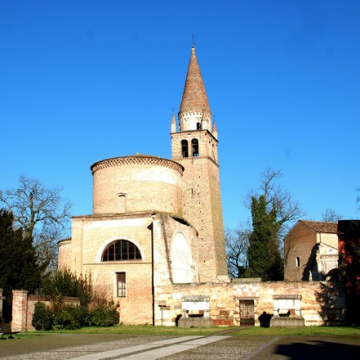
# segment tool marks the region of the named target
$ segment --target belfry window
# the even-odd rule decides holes
[[[102,256],[102,261],[115,261],[132,260],[136,260],[141,259],[141,254],[139,250],[136,245],[129,241],[125,240],[116,240],[108,245],[105,249]]]
[[[196,139],[192,139],[191,143],[192,145],[192,156],[194,157],[198,157],[199,155],[199,147],[198,140]]]
[[[187,157],[189,156],[188,151],[188,142],[187,140],[183,140],[182,139],[181,144],[182,157]]]

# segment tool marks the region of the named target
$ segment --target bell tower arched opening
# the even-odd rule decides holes
[[[199,155],[199,143],[197,139],[192,139],[191,143],[192,147],[192,157],[198,157]]]
[[[187,158],[189,156],[188,151],[188,141],[186,140],[181,140],[181,149],[182,157]]]

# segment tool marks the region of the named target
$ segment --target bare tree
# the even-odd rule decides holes
[[[246,257],[249,242],[250,230],[241,225],[237,230],[226,229],[225,235],[226,247],[227,260],[228,272],[231,278],[237,278],[241,277],[244,273],[246,269],[247,265],[247,255]]]
[[[327,208],[323,214],[322,212],[322,221],[329,222],[339,222],[337,221],[343,219],[343,216],[340,214],[336,213],[334,209],[328,208]]]
[[[277,222],[279,228],[278,234],[281,241],[289,229],[289,224],[298,219],[305,216],[306,214],[302,209],[298,201],[294,199],[288,190],[284,190],[280,185],[276,183],[276,180],[281,179],[283,175],[281,170],[275,170],[268,167],[261,175],[261,179],[259,189],[250,191],[246,197],[245,204],[250,210],[253,197],[257,198],[261,195],[265,196],[267,206],[269,211],[273,210],[276,214]]]
[[[23,234],[24,238],[32,239],[34,245],[36,249],[39,263],[43,264],[47,263],[53,266],[56,262],[57,252],[57,242],[66,235],[68,228],[70,216],[69,211],[72,206],[71,202],[63,200],[60,195],[62,188],[47,188],[36,179],[29,179],[23,175],[19,177],[19,185],[17,189],[12,189],[0,190],[0,205],[2,205],[13,213],[16,224],[23,229]]]
[[[289,191],[283,189],[277,181],[283,176],[281,170],[275,170],[268,167],[261,175],[260,185],[257,189],[249,191],[245,197],[244,205],[251,211],[252,224],[244,228],[237,229],[232,232],[228,231],[226,236],[228,269],[231,276],[235,275],[239,276],[239,270],[246,270],[244,277],[253,276],[251,269],[254,264],[250,264],[249,259],[259,259],[260,253],[256,250],[256,245],[262,251],[267,251],[265,263],[270,265],[266,276],[279,278],[283,260],[281,259],[284,246],[284,238],[292,223],[305,215],[298,201],[293,198]],[[270,258],[273,258],[274,264],[270,264]],[[258,245],[259,241],[266,245]],[[251,246],[251,256],[249,257],[249,252]],[[275,265],[279,271],[275,272]],[[254,203],[260,205],[254,207]],[[286,254],[284,254],[285,260],[286,262]]]

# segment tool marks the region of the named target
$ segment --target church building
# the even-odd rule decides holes
[[[291,281],[263,282],[259,279],[229,279],[227,272],[219,174],[218,143],[218,132],[212,116],[194,47],[192,47],[190,60],[177,122],[174,113],[171,120],[170,131],[172,150],[172,159],[146,155],[132,155],[101,160],[91,166],[93,178],[93,214],[73,217],[71,238],[59,242],[58,269],[68,269],[72,272],[89,276],[96,292],[119,305],[120,322],[126,324],[145,324],[175,326],[247,325],[262,325],[263,314],[269,314],[272,326],[337,325],[342,323],[344,318],[344,299],[327,292],[320,281],[303,281],[290,275]],[[303,263],[300,252],[293,248],[291,263],[299,265]],[[291,237],[297,236],[293,230]],[[310,243],[314,237],[309,235]]]
[[[86,274],[91,277],[94,286],[102,295],[120,305],[120,321],[126,324],[154,324],[158,322],[159,307],[164,305],[161,293],[182,294],[200,284],[219,284],[230,283],[227,272],[219,174],[218,145],[218,131],[214,123],[194,47],[192,47],[190,60],[177,122],[173,113],[170,127],[171,131],[172,159],[146,155],[132,155],[101,160],[91,166],[93,178],[93,214],[73,217],[71,238],[59,242],[58,269],[66,268],[77,274]],[[175,306],[172,310],[170,324],[182,310]],[[181,295],[170,295],[178,301]],[[180,293],[176,287],[182,287]]]

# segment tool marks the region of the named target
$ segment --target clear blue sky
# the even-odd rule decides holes
[[[171,158],[170,127],[172,109],[179,110],[194,33],[197,55],[211,107],[219,132],[219,152],[224,221],[226,227],[234,227],[250,215],[243,205],[243,198],[249,190],[258,186],[261,172],[267,168],[282,169],[284,176],[280,183],[300,202],[309,219],[320,220],[326,208],[332,208],[346,218],[359,218],[356,202],[356,188],[360,187],[359,144],[360,121],[360,1],[356,0],[292,0],[205,0],[201,1],[171,0],[96,0],[1,0],[0,5],[0,109],[1,158],[0,189],[16,187],[19,174],[38,179],[48,186],[63,187],[63,196],[74,203],[73,215],[91,214],[92,208],[92,185],[91,164],[102,159],[139,153]]]

